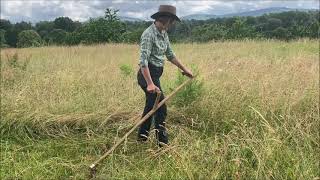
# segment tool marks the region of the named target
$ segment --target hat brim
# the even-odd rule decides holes
[[[181,22],[181,20],[174,14],[167,12],[158,12],[154,14],[150,17],[153,19],[155,19],[160,16],[169,16],[173,17],[176,21]]]

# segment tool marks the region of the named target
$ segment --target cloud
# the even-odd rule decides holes
[[[162,1],[158,0],[150,1],[143,1],[115,0],[111,1],[101,0],[53,0],[49,1],[43,0],[30,0],[26,1],[20,0],[1,0],[1,18],[9,19],[14,22],[21,21],[27,21],[36,22],[42,20],[51,20],[61,16],[68,16],[74,20],[85,21],[92,17],[103,16],[105,8],[110,8],[119,9],[119,15],[133,17],[147,20],[151,20],[150,16],[157,11],[158,6],[161,4],[167,4],[177,6],[177,16],[184,16],[199,13],[214,14],[218,15],[232,13],[241,12],[260,9],[264,8],[275,7],[302,8],[307,9],[319,9],[319,1],[315,0],[299,0],[295,1],[291,0],[279,0],[275,1],[267,0],[258,0],[240,1],[234,0],[224,1],[220,0],[198,1],[183,1],[179,0],[175,1]]]

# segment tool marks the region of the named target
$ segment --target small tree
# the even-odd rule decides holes
[[[120,10],[115,10],[108,8],[105,10],[105,17],[107,21],[112,22],[119,21],[119,17],[118,19],[117,14],[119,11]]]
[[[39,34],[36,31],[32,30],[24,30],[18,34],[18,38],[17,47],[21,48],[28,47],[37,47],[41,45],[41,38]]]
[[[120,10],[116,10],[107,8],[105,12],[105,16],[106,24],[109,28],[108,34],[109,38],[109,41],[114,42],[120,42],[122,37],[123,37],[122,34],[125,33],[126,29],[125,24],[122,22],[120,20],[117,15],[117,14],[119,11]]]
[[[104,18],[92,19],[91,19],[77,30],[77,37],[80,42],[88,44],[100,43],[111,42],[121,42],[123,37],[123,35],[126,30],[125,24],[120,21],[115,14],[119,11],[117,10],[112,10],[108,9],[107,8],[106,13]]]

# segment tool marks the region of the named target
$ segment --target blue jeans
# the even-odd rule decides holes
[[[155,121],[156,137],[158,141],[158,142],[167,144],[168,142],[168,136],[166,132],[165,125],[165,121],[167,114],[167,106],[164,104],[155,112],[154,117]],[[137,76],[138,83],[144,92],[146,97],[146,100],[144,109],[142,117],[143,116],[144,116],[150,111],[151,111],[154,105],[156,98],[156,93],[151,93],[147,91],[147,83],[144,78],[142,74],[141,70],[139,70]],[[160,82],[160,78],[163,72],[163,67],[157,67],[149,63],[148,67],[149,67],[150,74],[153,82],[161,91],[160,102],[165,98],[162,90]],[[138,140],[140,140],[145,141],[149,135],[149,133],[152,121],[152,116],[143,122],[139,128],[138,133]]]

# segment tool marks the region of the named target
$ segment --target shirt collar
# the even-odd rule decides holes
[[[160,32],[155,25],[155,23],[153,23],[152,26],[153,31],[158,35],[163,36],[165,35],[165,32],[163,33]]]

